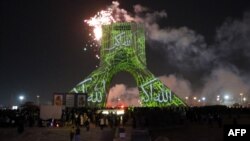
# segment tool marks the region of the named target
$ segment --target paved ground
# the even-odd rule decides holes
[[[70,139],[69,135],[70,131],[70,127],[58,127],[60,128],[52,127],[35,127],[29,128],[31,127],[26,127],[21,135],[17,133],[17,128],[0,128],[0,141],[69,141]],[[123,135],[125,135],[124,137],[120,137],[120,135],[119,128],[107,128],[107,127],[102,130],[98,127],[94,127],[92,124],[89,131],[86,131],[86,128],[81,128],[81,135],[80,140],[83,141],[130,141],[131,139],[132,127],[129,125],[124,126],[125,131]]]
[[[49,128],[45,127],[41,128],[37,127],[31,127],[33,128],[26,127],[23,133],[22,134],[18,134],[16,128],[0,128],[0,140],[3,141],[68,141],[70,140],[69,136],[70,128],[65,127],[57,128]],[[85,128],[81,128],[81,138],[80,136],[81,141],[113,141],[114,133],[114,129],[109,128],[105,128],[102,130],[99,128],[92,128],[87,132]]]
[[[153,128],[149,129],[149,133],[151,137],[152,141],[156,141],[158,137],[165,137],[169,139],[165,141],[223,141],[223,125],[220,128],[217,122],[213,122],[212,124],[209,124],[205,122],[201,123],[197,122],[192,122],[188,121],[183,124],[184,125],[174,126]],[[245,115],[237,119],[239,125],[240,124],[246,124],[250,125],[250,115]],[[233,124],[233,118],[225,117],[223,119],[223,124],[228,124]]]
[[[125,137],[120,139],[119,129],[105,128],[102,131],[99,127],[95,128],[92,124],[90,131],[87,132],[85,128],[81,128],[81,141],[151,141],[158,141],[157,139],[159,136],[169,138],[161,141],[223,141],[223,128],[221,128],[214,122],[212,126],[205,123],[196,123],[186,122],[185,124],[177,126],[150,128],[146,130],[138,129],[132,129],[131,124],[125,125]],[[34,127],[32,128],[26,127],[22,134],[18,134],[16,128],[0,128],[0,141],[69,141],[69,134],[70,128],[68,127],[52,128],[48,128],[42,127],[44,128]],[[250,116],[242,117],[238,120],[238,124],[250,124]],[[232,118],[225,118],[223,122],[225,124],[232,124]]]

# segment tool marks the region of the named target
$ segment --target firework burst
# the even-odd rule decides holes
[[[119,8],[119,4],[117,1],[113,1],[111,5],[107,8],[98,12],[97,13],[97,14],[90,18],[83,21],[89,26],[90,26],[90,30],[89,37],[91,38],[86,45],[85,49],[82,50],[86,51],[89,47],[93,49],[95,53],[95,57],[98,59],[100,59],[99,53],[100,43],[102,35],[102,26],[104,25],[108,25],[112,23],[124,21],[130,22],[128,21],[134,21],[134,18],[128,14],[128,13],[126,10]]]
[[[112,14],[113,11],[112,8],[108,8],[107,10],[102,10],[99,12],[93,17],[87,20],[84,20],[84,22],[86,22],[89,26],[93,28],[94,38],[94,40],[100,41],[100,40],[102,36],[102,25],[106,25],[116,22],[113,17]]]

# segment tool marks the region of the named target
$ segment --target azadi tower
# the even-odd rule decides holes
[[[142,107],[154,107],[177,106],[186,106],[186,104],[148,70],[146,66],[145,45],[145,41],[144,28],[142,24],[130,23],[114,23],[110,25],[106,25],[102,27],[103,32],[103,36],[101,41],[100,56],[100,67],[95,70],[86,78],[75,87],[71,91],[71,93],[87,93],[87,99],[90,106],[105,107],[108,94],[109,87],[113,77],[119,72],[123,71],[127,72],[131,74],[135,80],[139,90],[139,95]]]

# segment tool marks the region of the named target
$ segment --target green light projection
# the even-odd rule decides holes
[[[102,27],[103,33],[100,52],[100,67],[92,72],[89,76],[72,89],[71,92],[80,93],[88,93],[88,101],[91,106],[105,107],[107,96],[108,90],[113,77],[115,75],[119,72],[124,71],[128,72],[135,78],[139,91],[140,99],[142,106],[151,107],[174,106],[186,106],[186,104],[179,98],[146,68],[145,43],[144,28],[142,24],[130,23],[114,23],[110,25],[106,25]]]

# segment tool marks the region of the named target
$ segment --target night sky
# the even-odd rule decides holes
[[[35,101],[36,95],[40,95],[41,103],[46,103],[51,100],[53,92],[68,92],[94,70],[100,61],[95,56],[95,51],[91,48],[84,51],[86,44],[91,39],[88,35],[91,29],[82,21],[93,16],[99,11],[112,4],[113,1],[91,0],[3,0],[1,3],[1,36],[0,59],[0,105],[4,105],[17,104],[19,95],[25,95],[27,101]],[[172,76],[181,82],[188,83],[190,93],[206,93],[209,87],[215,91],[228,88],[235,90],[232,86],[243,86],[238,92],[242,91],[249,94],[250,70],[250,30],[250,3],[246,0],[224,0],[220,1],[214,0],[199,0],[179,1],[173,0],[169,1],[163,0],[155,1],[121,0],[119,7],[125,9],[132,16],[136,16],[132,6],[137,4],[148,8],[146,12],[140,13],[143,18],[147,17],[147,13],[153,13],[156,11],[164,11],[167,16],[162,18],[153,19],[153,23],[157,23],[158,27],[155,31],[147,31],[146,53],[148,69],[157,76],[161,76],[165,75],[168,79]],[[122,73],[115,77],[113,83],[124,83],[131,86],[135,83],[132,77],[127,74]],[[215,81],[223,83],[220,88],[216,87],[211,83]],[[165,33],[159,38],[155,38],[152,33]],[[228,80],[231,84],[226,84],[221,79],[229,78],[233,75],[232,79]],[[179,43],[182,38],[187,44]],[[226,77],[220,78],[223,74],[228,74]]]

